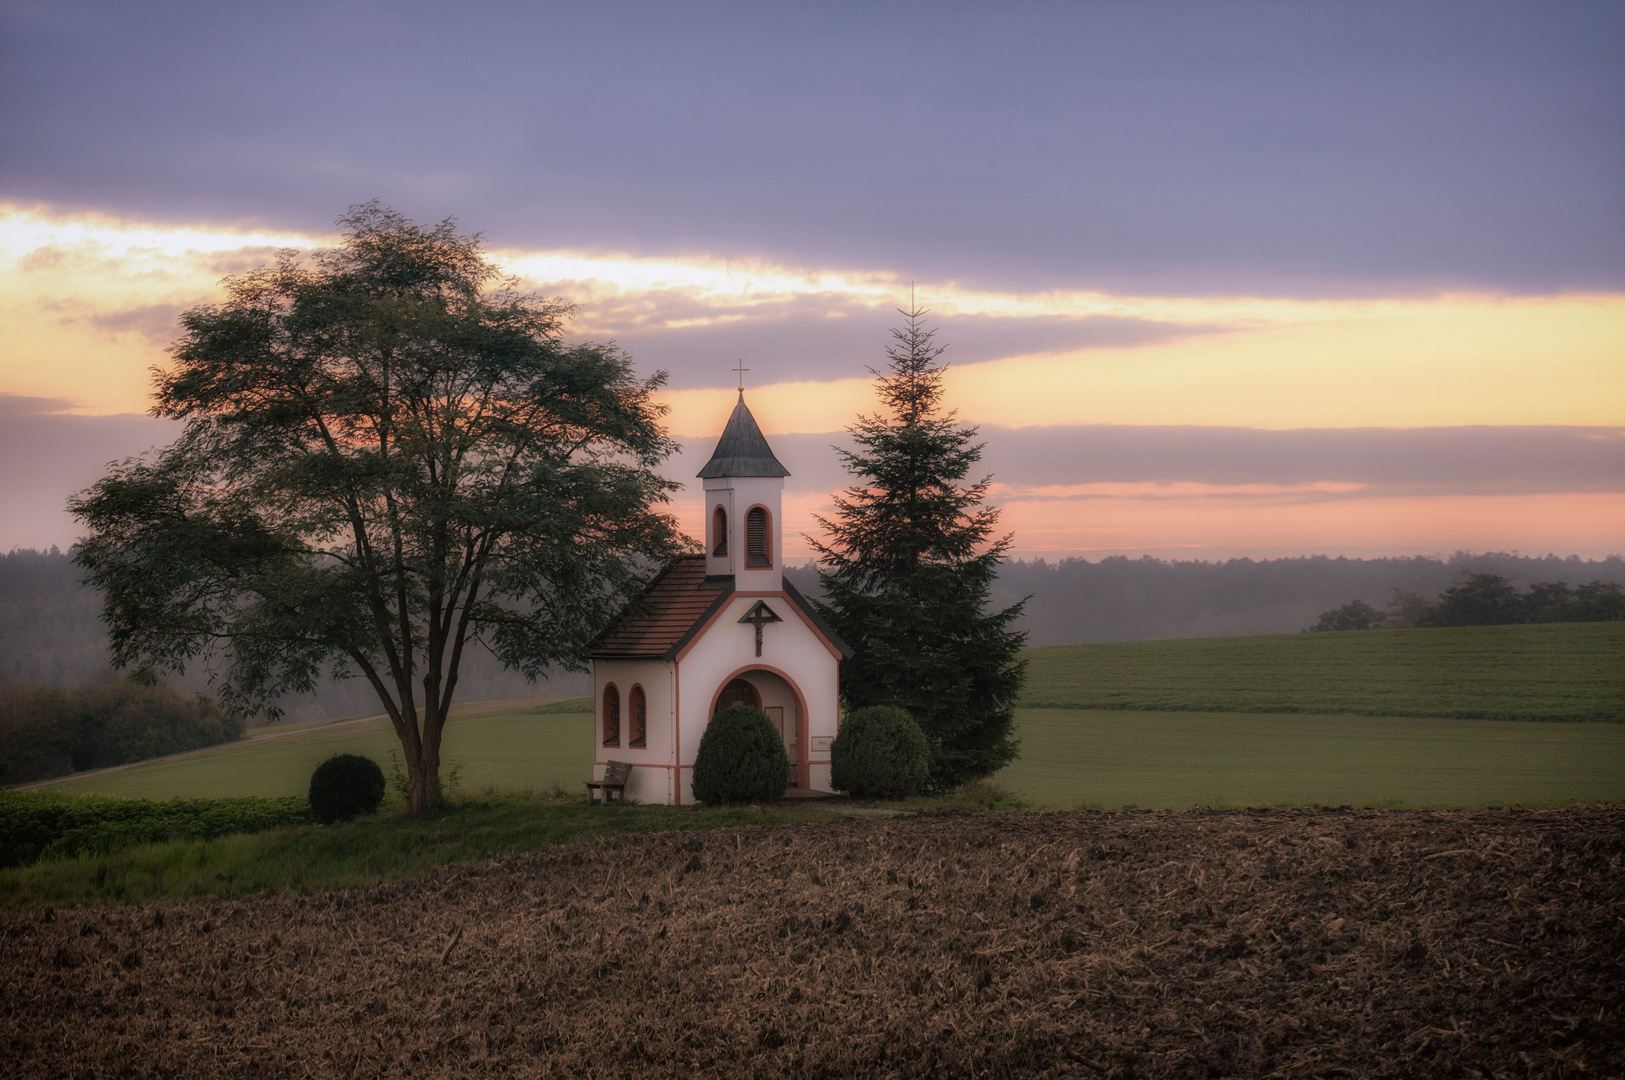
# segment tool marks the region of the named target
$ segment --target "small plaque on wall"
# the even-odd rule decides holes
[[[810,738],[810,750],[814,753],[826,753],[830,751],[833,740],[833,736],[816,736]]]

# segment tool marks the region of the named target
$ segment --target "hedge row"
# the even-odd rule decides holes
[[[43,858],[71,857],[81,854],[103,854],[132,845],[178,839],[207,839],[231,834],[257,832],[314,821],[308,800],[302,797],[146,800],[40,792],[0,792],[0,868],[26,865]]]

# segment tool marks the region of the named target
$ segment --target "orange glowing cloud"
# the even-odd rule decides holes
[[[1315,552],[1376,555],[1399,554],[1446,554],[1465,548],[1537,554],[1551,552],[1601,558],[1625,550],[1625,493],[1432,496],[1388,496],[1310,499],[1303,488],[1250,493],[1236,487],[1194,492],[1204,485],[1164,485],[1152,492],[1139,485],[1086,485],[1097,490],[1088,500],[1050,498],[1006,491],[991,500],[1002,508],[1000,528],[1015,535],[1014,554],[1025,557],[1156,553],[1185,559]],[[783,506],[785,555],[793,564],[814,559],[807,537],[822,538],[816,518],[830,516],[834,505],[829,495],[786,493]],[[704,535],[703,511],[694,493],[680,493],[671,509],[689,535]]]
[[[1600,557],[1625,549],[1625,493],[1582,494],[1397,496],[1312,500],[1282,495],[1166,498],[1096,498],[1083,503],[1014,498],[1003,500],[1002,526],[1016,534],[1018,551],[1029,554],[1056,554],[1189,551],[1192,558],[1251,552],[1449,553],[1458,549],[1574,553]]]
[[[949,368],[948,401],[967,421],[1015,426],[1079,423],[1228,425],[1269,428],[1494,424],[1617,424],[1625,422],[1625,296],[1580,296],[1507,299],[1456,297],[1363,305],[1329,304],[1338,314],[1312,313],[1300,321],[1239,327],[1229,332],[1129,347],[1104,347],[1056,355],[1022,356]],[[873,408],[872,383],[864,378],[834,382],[795,382],[753,389],[752,404],[768,431],[822,431],[843,428],[856,412]],[[714,391],[670,392],[672,429],[686,434],[713,431],[732,404]]]
[[[918,294],[941,313],[972,313],[1006,319],[1103,316],[1209,328],[1209,332],[1146,344],[1090,348],[954,366],[949,375],[950,401],[967,421],[1017,426],[1058,423],[1215,424],[1273,427],[1480,424],[1618,424],[1625,419],[1625,296],[1466,297],[1358,301],[1114,296],[1088,292],[989,293],[945,283],[921,284]],[[329,237],[154,226],[0,206],[0,391],[75,399],[90,413],[144,409],[150,365],[161,364],[180,309],[218,296],[221,276],[267,262],[277,247],[308,248],[332,242]],[[900,299],[902,283],[895,274],[794,268],[700,258],[690,260],[498,251],[497,262],[543,286],[567,281],[584,307],[581,325],[602,337],[616,333],[593,316],[594,299],[679,294],[687,300],[682,324],[704,324],[711,304],[719,325],[766,301],[816,294],[886,310]],[[810,377],[751,388],[753,405],[768,431],[837,431],[873,401],[868,379],[819,380]],[[732,403],[711,389],[667,391],[672,430],[690,436],[715,432]]]
[[[948,402],[965,422],[1021,428],[1049,425],[1194,425],[1262,429],[1435,427],[1473,425],[1625,425],[1625,295],[1449,296],[1360,300],[1126,296],[1080,291],[991,292],[940,282],[919,285],[919,298],[943,315],[975,315],[998,335],[1039,320],[1119,319],[1162,329],[1139,340],[1039,351],[1041,344],[949,368]],[[1605,491],[1398,495],[1350,479],[1198,484],[1176,476],[1154,483],[1035,484],[1004,474],[994,495],[1021,552],[1272,550],[1430,552],[1462,548],[1605,553],[1625,550],[1625,495]],[[144,412],[149,402],[151,366],[164,364],[180,310],[219,298],[221,277],[270,262],[278,248],[308,249],[334,242],[332,237],[163,226],[0,205],[0,393],[64,401],[81,416]],[[889,271],[794,267],[708,258],[650,258],[569,252],[496,251],[495,260],[536,287],[581,303],[580,334],[607,339],[630,317],[696,332],[759,320],[769,341],[777,313],[799,304],[884,314],[907,296],[906,281]],[[749,403],[767,434],[836,432],[876,406],[871,378],[829,378],[812,362],[795,365],[797,377],[750,387]],[[663,390],[670,429],[690,444],[715,437],[735,400],[728,389]],[[826,492],[791,491],[786,494],[786,555],[797,560],[812,554],[802,536],[831,505]],[[691,498],[680,494],[674,509],[694,534],[704,523],[689,520]],[[646,371],[666,363],[660,355],[637,356]],[[718,355],[718,376],[733,363]]]

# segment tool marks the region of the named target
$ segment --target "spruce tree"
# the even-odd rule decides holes
[[[904,328],[893,330],[886,371],[872,369],[885,413],[860,417],[850,429],[857,447],[841,454],[856,483],[837,498],[834,519],[819,518],[826,539],[815,541],[824,596],[819,612],[857,652],[843,667],[841,696],[848,711],[875,705],[902,706],[920,722],[932,750],[930,787],[940,792],[993,773],[1016,757],[1012,708],[1023,681],[1025,662],[1016,658],[1026,634],[1009,629],[1025,601],[989,614],[989,591],[1012,536],[993,537],[1000,511],[984,504],[991,477],[965,482],[982,453],[975,428],[957,425],[954,412],[942,410],[944,367],[936,361],[944,351],[921,321],[925,311],[911,305]]]

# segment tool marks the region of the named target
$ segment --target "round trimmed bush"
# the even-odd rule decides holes
[[[778,801],[783,797],[788,781],[788,759],[781,736],[764,712],[742,703],[734,703],[721,710],[712,718],[700,740],[692,777],[693,797],[708,805]]]
[[[324,825],[351,820],[359,815],[376,811],[382,801],[385,791],[385,780],[380,767],[368,757],[350,754],[341,754],[330,758],[318,765],[312,775],[309,790],[309,803],[316,821]]]
[[[930,763],[929,745],[919,724],[903,709],[890,706],[871,706],[853,711],[841,724],[831,749],[831,782],[833,787],[857,798],[902,799],[921,792],[928,778]]]

